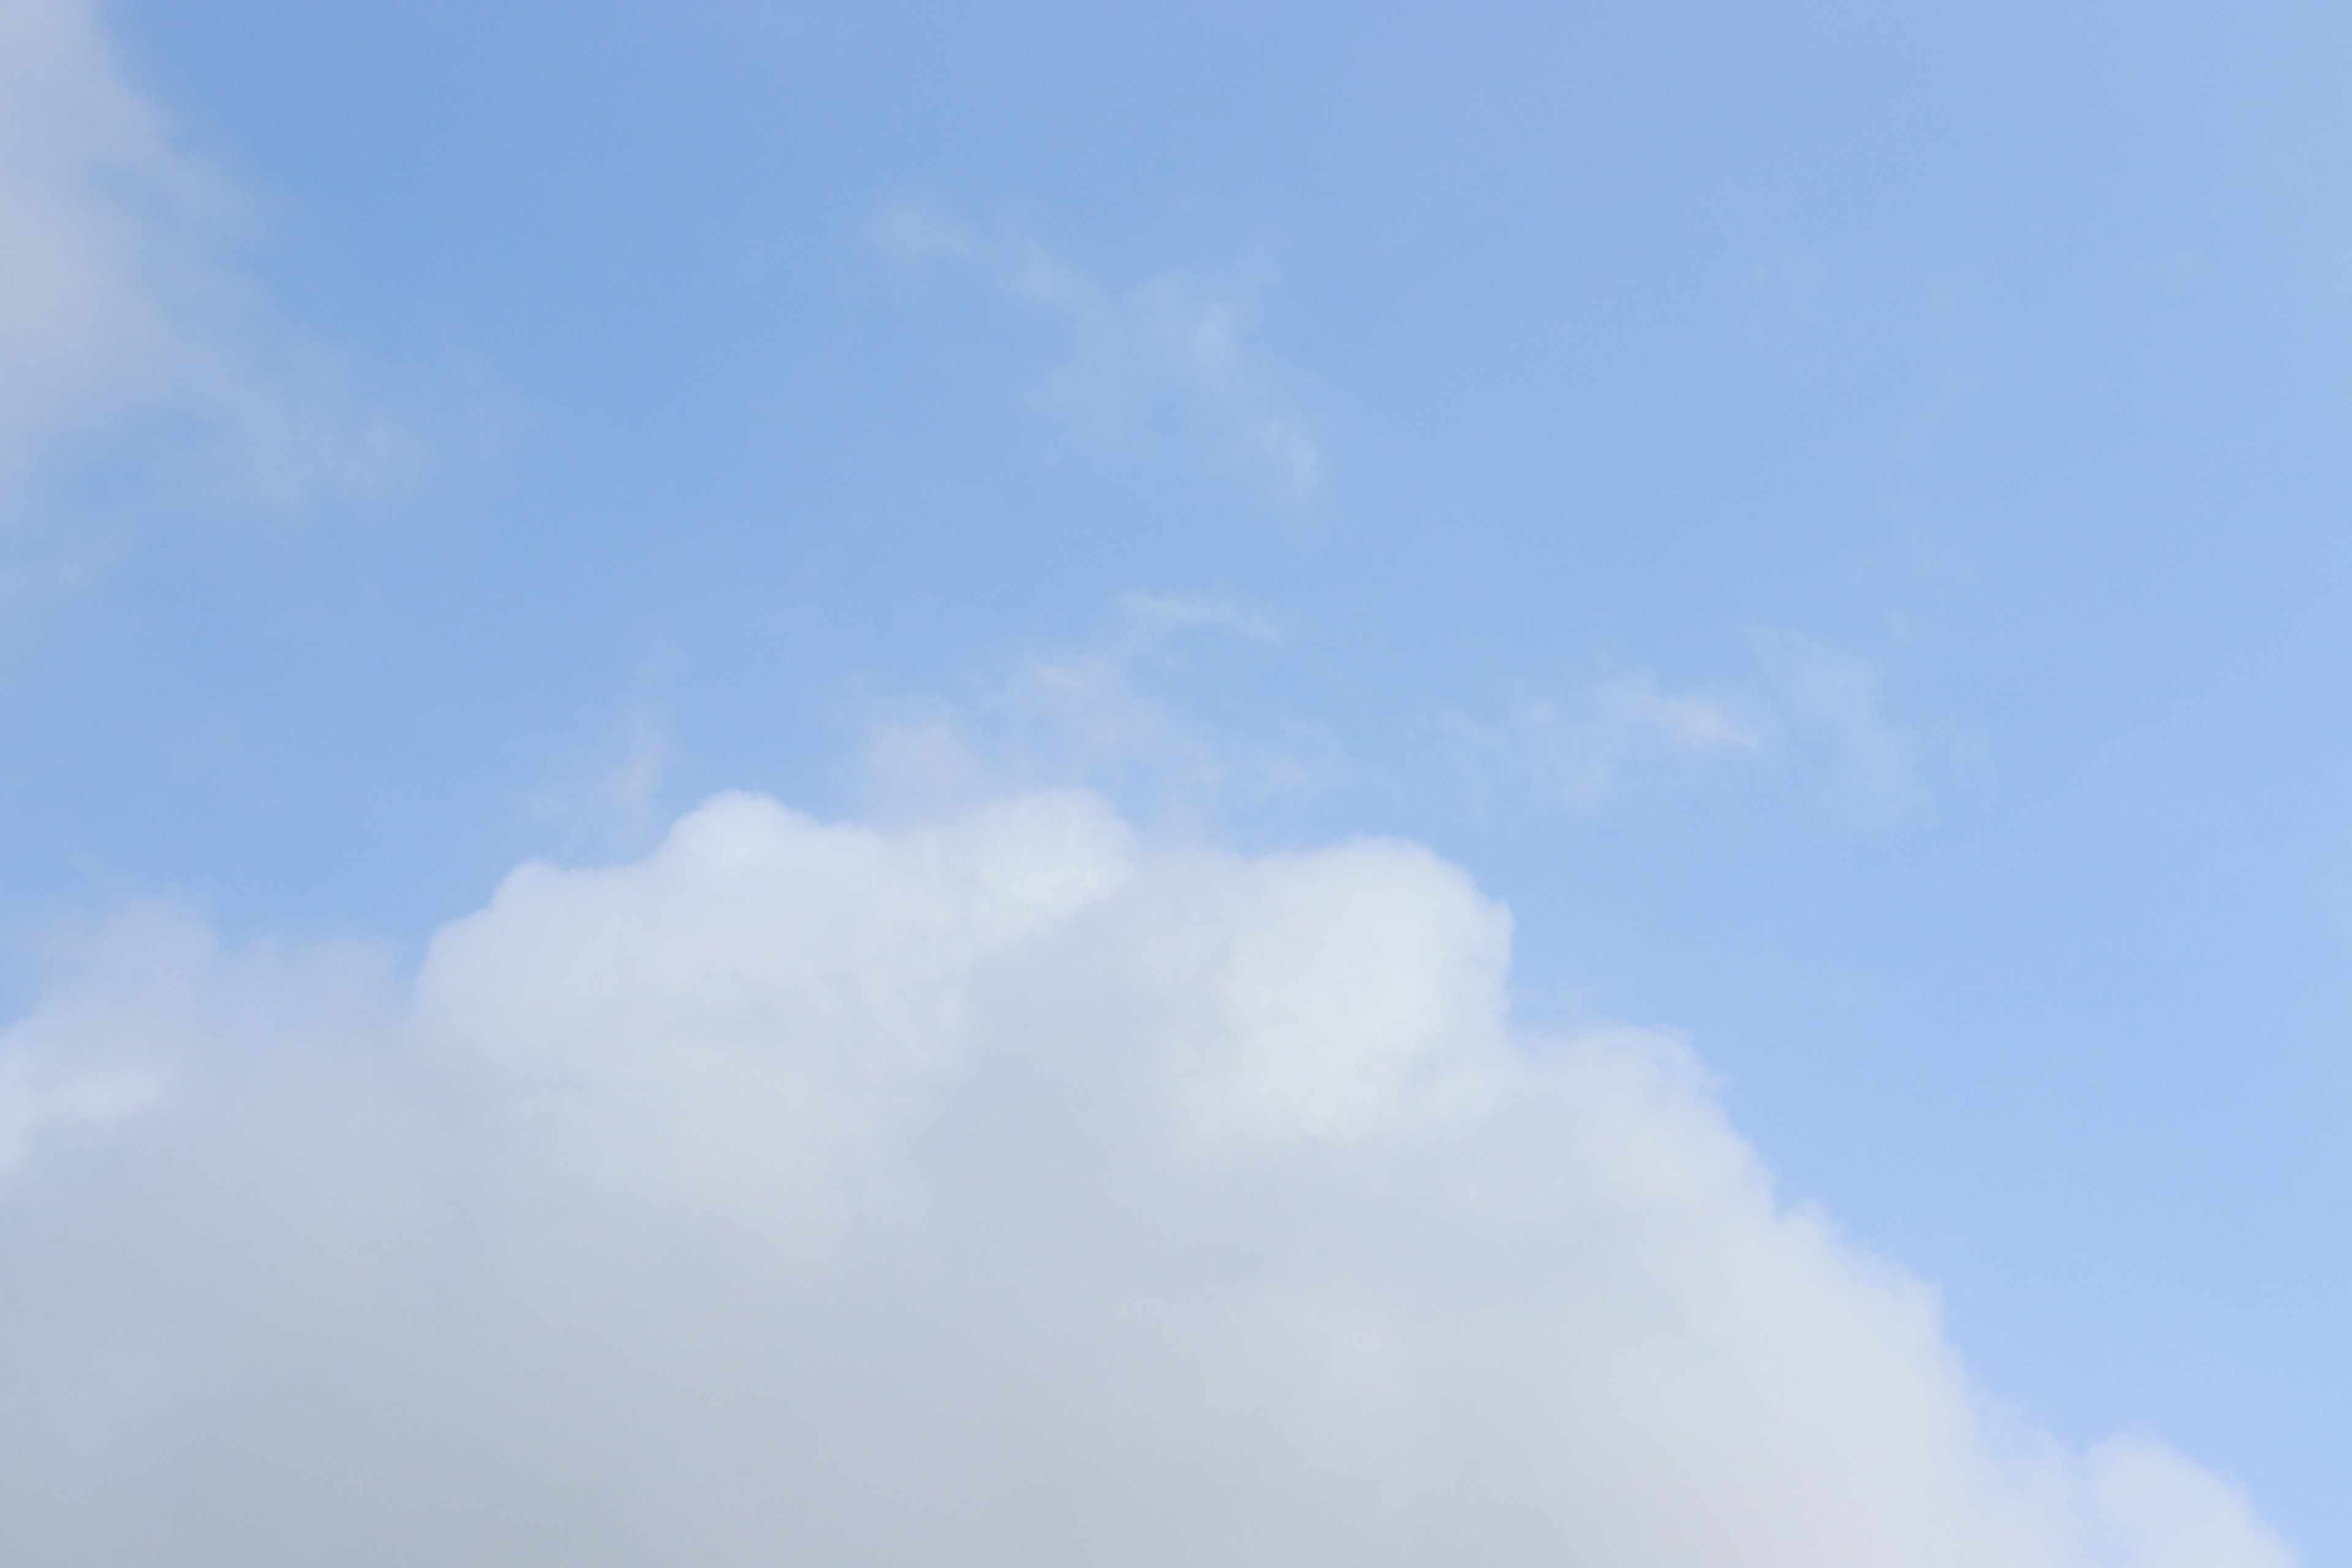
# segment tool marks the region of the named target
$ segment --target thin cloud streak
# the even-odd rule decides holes
[[[1740,681],[1707,688],[1668,689],[1644,670],[1598,680],[1577,702],[1527,702],[1502,724],[1459,724],[1464,755],[1475,777],[1507,779],[1569,810],[1588,814],[1631,791],[1685,786],[1738,767],[1810,765],[1820,770],[1840,807],[1864,821],[1898,817],[1925,805],[1928,795],[1917,771],[1916,746],[1881,711],[1876,674],[1867,664],[1791,633],[1759,634],[1755,671]]]
[[[866,784],[874,800],[925,809],[981,799],[1014,788],[1076,784],[1098,790],[1161,822],[1210,820],[1222,807],[1307,795],[1332,782],[1345,766],[1328,735],[1312,727],[1291,725],[1270,733],[1205,722],[1183,710],[1159,679],[1182,647],[1206,638],[1279,649],[1290,636],[1280,619],[1253,607],[1210,597],[1129,593],[1116,601],[1111,626],[1095,640],[1014,658],[971,680],[958,700],[900,700],[880,703],[864,718],[859,752]]]
[[[1006,219],[984,227],[925,202],[903,202],[881,208],[867,224],[866,239],[880,253],[908,269],[950,269],[982,280],[1005,299],[1055,322],[1069,340],[1069,357],[1056,374],[1066,399],[1092,417],[1123,417],[1129,405],[1171,393],[1213,432],[1227,458],[1256,475],[1286,504],[1307,505],[1321,494],[1327,475],[1326,458],[1307,419],[1278,391],[1266,365],[1245,341],[1242,310],[1234,301],[1205,295],[1179,278],[1161,276],[1123,289],[1109,284],[1056,255],[1023,226]]]
[[[410,471],[420,455],[410,435],[358,409],[331,353],[286,327],[232,259],[241,203],[229,185],[181,147],[163,115],[127,81],[89,0],[0,0],[0,529],[37,525],[45,489],[96,457],[131,458],[156,469],[176,493],[285,510],[331,491],[374,490]]]

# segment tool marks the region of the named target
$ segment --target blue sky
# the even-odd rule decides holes
[[[12,1017],[74,993],[78,935],[165,898],[228,952],[361,942],[399,986],[520,862],[637,863],[677,816],[726,789],[894,832],[1041,788],[1091,788],[1149,844],[1282,860],[1369,837],[1424,846],[1512,912],[1512,1017],[1567,1034],[1620,1022],[1686,1038],[1780,1194],[1927,1282],[1982,1395],[2070,1446],[2147,1431],[2231,1480],[2310,1562],[2352,1551],[2333,1458],[2352,1446],[2338,1230],[2352,1215],[2352,732],[2347,727],[2352,217],[2342,197],[2352,25],[2327,7],[2268,5],[1483,8],[669,7],[164,5],[6,0],[26,67],[0,69],[0,218],[12,303],[0,317],[0,904]]]

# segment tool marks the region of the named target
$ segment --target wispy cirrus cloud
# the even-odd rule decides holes
[[[1202,640],[1276,650],[1288,635],[1279,619],[1254,607],[1218,598],[1131,593],[1120,596],[1102,636],[998,662],[973,674],[954,697],[885,700],[864,718],[861,755],[867,780],[881,799],[933,803],[1024,786],[1083,784],[1157,814],[1196,818],[1226,805],[1298,796],[1328,783],[1339,765],[1335,744],[1320,728],[1294,723],[1255,727],[1191,712],[1171,691],[1168,677],[1187,646]]]
[[[649,706],[632,708],[599,745],[574,752],[553,768],[548,780],[529,794],[522,804],[529,816],[557,834],[571,849],[610,852],[647,843],[664,820],[659,812],[663,785],[675,760],[673,742],[661,716]]]
[[[1911,741],[1882,713],[1876,672],[1862,661],[1805,637],[1775,631],[1753,638],[1754,660],[1736,680],[1673,689],[1643,670],[1599,679],[1577,700],[1528,701],[1502,722],[1463,726],[1469,755],[1482,775],[1518,778],[1537,794],[1574,810],[1591,811],[1627,790],[1685,785],[1726,770],[1765,765],[1812,765],[1843,809],[1870,819],[1900,816],[1926,800]]]
[[[115,476],[104,488],[119,495],[131,473],[170,484],[174,494],[277,508],[295,506],[324,491],[377,487],[410,468],[418,449],[407,433],[360,409],[331,352],[286,324],[235,257],[246,214],[232,185],[182,146],[163,114],[126,79],[92,0],[0,0],[0,526],[38,527],[50,488],[106,464]]]
[[[1879,675],[1868,663],[1809,638],[1786,632],[1760,636],[1757,644],[1767,676],[1790,728],[1809,732],[1828,748],[1836,791],[1851,809],[1870,816],[1897,816],[1927,802],[1927,790],[1917,770],[1916,746],[1882,710]]]
[[[1529,703],[1498,733],[1489,732],[1488,742],[1518,752],[1536,776],[1538,788],[1570,807],[1590,808],[1646,775],[1764,753],[1774,737],[1769,717],[1737,699],[1706,692],[1664,690],[1645,672],[1612,678],[1594,685],[1581,703],[1565,706],[1548,701]]]
[[[1528,700],[1498,721],[1445,720],[1454,771],[1431,780],[1425,747],[1386,761],[1345,748],[1328,728],[1284,712],[1281,700],[1234,701],[1252,680],[1228,665],[1214,692],[1186,678],[1201,654],[1223,647],[1279,663],[1292,633],[1281,616],[1225,599],[1130,593],[1120,597],[1102,635],[977,666],[950,695],[874,700],[856,716],[864,775],[876,801],[939,803],[1013,788],[1082,784],[1152,816],[1191,819],[1363,790],[1468,787],[1474,797],[1517,795],[1585,815],[1634,794],[1696,789],[1769,770],[1795,777],[1846,816],[1864,823],[1898,818],[1927,802],[1913,741],[1883,713],[1877,673],[1866,663],[1794,633],[1759,633],[1737,679],[1674,686],[1638,668],[1598,679],[1573,699]]]
[[[1247,340],[1244,311],[1238,302],[1202,290],[1179,275],[1160,275],[1125,284],[1111,283],[1054,252],[1027,227],[1009,218],[978,224],[929,202],[909,201],[886,205],[868,221],[866,237],[882,254],[908,269],[947,269],[981,281],[1003,299],[1053,323],[1065,341],[1065,356],[1053,374],[1063,398],[1092,417],[1121,418],[1150,404],[1173,402],[1190,421],[1204,429],[1225,459],[1255,475],[1280,500],[1299,505],[1314,500],[1324,488],[1327,459],[1307,419],[1280,388],[1276,374]]]

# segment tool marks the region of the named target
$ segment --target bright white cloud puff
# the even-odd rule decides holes
[[[822,824],[751,795],[704,805],[642,861],[591,870],[530,866],[436,939],[405,996],[348,953],[217,952],[168,915],[134,916],[0,1045],[0,1085],[37,1081],[57,1115],[0,1113],[20,1147],[0,1208],[0,1536],[11,1564],[821,1563],[1085,1565],[1578,1563],[1589,1568],[2286,1568],[2292,1558],[2224,1483],[2139,1439],[2074,1453],[1984,1417],[1918,1284],[1853,1251],[1816,1215],[1785,1210],[1676,1042],[1633,1029],[1538,1037],[1507,1018],[1508,917],[1453,866],[1396,841],[1255,857],[1146,842],[1091,795],[1049,792],[900,829]]]

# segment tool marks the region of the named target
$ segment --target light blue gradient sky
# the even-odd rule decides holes
[[[160,228],[247,294],[204,305],[210,331],[274,345],[261,377],[392,453],[298,485],[282,453],[191,481],[218,434],[185,410],[58,438],[0,536],[0,917],[20,932],[156,889],[197,900],[231,932],[361,931],[412,946],[526,857],[622,853],[711,790],[747,785],[830,813],[999,778],[1082,777],[1165,827],[1260,846],[1399,833],[1461,862],[1516,911],[1522,1007],[1537,1017],[1614,1016],[1687,1030],[1785,1188],[1935,1283],[1979,1376],[2068,1438],[2144,1426],[2238,1479],[2315,1563],[2351,1553],[2352,1352],[2341,1238],[2352,1218],[2352,17],[2334,6],[2254,4],[1371,8],[441,5],[369,8],[221,1],[111,7],[128,74],[239,203],[221,236]]]

